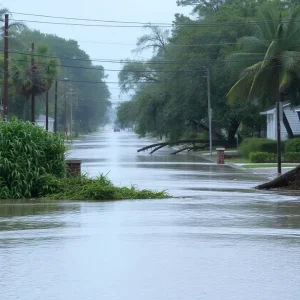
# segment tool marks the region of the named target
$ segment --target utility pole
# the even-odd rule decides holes
[[[4,81],[3,100],[3,119],[6,120],[8,112],[8,80],[9,76],[8,71],[8,55],[9,51],[8,36],[9,15],[5,13],[4,37]]]
[[[72,133],[73,117],[73,100],[72,95],[71,93],[70,102],[70,135],[72,138]]]
[[[47,90],[46,95],[46,131],[50,130],[49,129],[49,105],[48,101],[49,95]]]
[[[58,82],[56,79],[55,84],[55,96],[54,111],[54,131],[56,134],[57,130],[57,105],[58,89]]]
[[[67,87],[67,78],[65,78],[64,91],[64,107],[65,105],[64,111],[65,109],[64,114],[64,125],[65,137],[66,137],[68,132],[67,129],[68,131],[67,124],[67,95],[66,91]]]
[[[76,93],[73,93],[73,89],[71,89],[70,92],[70,101],[69,99],[70,103],[70,126],[69,124],[70,128],[70,135],[72,138],[73,130],[73,95],[76,95]]]
[[[31,43],[31,49],[32,53],[31,62],[31,72],[33,79],[33,83],[31,97],[31,120],[34,125],[35,122],[35,89],[35,85],[36,77],[35,79],[36,74],[35,70],[34,53],[34,43]]]
[[[276,74],[276,103],[277,131],[277,166],[279,176],[282,172],[281,169],[281,115],[282,109],[280,93],[280,67],[278,66],[275,68],[277,69]]]
[[[206,68],[207,72],[207,84],[208,102],[208,110],[209,128],[209,136],[210,154],[210,159],[212,159],[212,115],[211,102],[211,98],[210,81],[210,71],[209,67]]]

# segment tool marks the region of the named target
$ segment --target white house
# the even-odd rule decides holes
[[[41,114],[41,116],[40,114],[36,120],[36,125],[42,127],[46,130],[46,116]],[[53,132],[54,130],[54,119],[50,117],[48,117],[48,130],[49,132]]]
[[[300,107],[292,107],[290,103],[283,103],[283,110],[289,123],[292,130],[295,135],[300,135]],[[273,108],[268,110],[260,113],[262,115],[266,115],[267,117],[267,138],[275,140],[277,139],[277,133],[276,126],[277,118],[276,113],[276,109],[275,107]],[[284,125],[282,121],[281,122],[281,136],[282,140],[286,140],[288,137],[288,135]]]

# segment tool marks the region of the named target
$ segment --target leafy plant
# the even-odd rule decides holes
[[[272,153],[264,152],[251,152],[250,155],[250,162],[255,163],[272,163],[276,162],[276,154]]]
[[[65,157],[66,148],[63,140],[61,136],[57,134],[47,132],[43,129],[28,122],[25,123],[15,118],[8,122],[0,122],[0,198],[25,198],[36,197],[46,192],[45,191],[53,189],[53,182],[49,182],[49,188],[45,187],[45,183],[49,177],[43,177],[49,174],[61,178],[65,176],[66,172]]]
[[[285,151],[288,152],[300,152],[300,138],[296,138],[294,139],[290,139],[285,142]]]
[[[58,182],[58,186],[55,185],[56,192],[50,191],[46,196],[47,199],[58,200],[96,200],[100,201],[111,200],[138,199],[160,199],[170,197],[165,191],[161,191],[157,192],[148,190],[139,190],[133,186],[129,188],[127,187],[118,187],[113,185],[109,179],[105,175],[101,175],[94,179],[89,178],[85,175],[81,176],[61,179]]]
[[[277,145],[276,141],[268,139],[262,138],[248,138],[244,140],[243,140],[241,144],[238,149],[244,158],[249,158],[250,153],[253,152],[263,152],[276,153],[277,151]]]
[[[283,156],[283,161],[287,163],[299,163],[300,161],[300,152],[285,152]]]

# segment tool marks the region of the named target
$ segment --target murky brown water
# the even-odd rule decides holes
[[[300,300],[300,198],[253,191],[251,187],[263,181],[263,177],[243,170],[207,164],[198,157],[190,155],[168,156],[168,150],[163,150],[152,156],[147,153],[137,154],[136,149],[148,144],[149,140],[139,140],[133,133],[108,131],[87,137],[82,141],[76,142],[70,154],[72,158],[83,158],[84,168],[91,176],[107,172],[115,184],[126,185],[137,184],[140,188],[165,189],[179,198],[163,200],[150,200],[97,203],[14,203],[5,202],[0,205],[0,300],[97,300],[195,300]]]

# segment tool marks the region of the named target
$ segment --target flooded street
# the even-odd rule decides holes
[[[196,300],[300,300],[300,197],[292,197],[256,191],[251,188],[267,179],[263,176],[241,169],[211,164],[197,156],[186,154],[171,156],[169,149],[162,149],[152,156],[147,152],[138,154],[136,150],[153,142],[149,139],[140,139],[131,132],[115,132],[107,131],[87,136],[82,141],[75,141],[69,157],[83,160],[82,170],[92,177],[104,172],[117,185],[135,185],[141,189],[167,190],[175,199],[105,202],[66,202],[20,203],[1,202],[0,207],[0,299],[11,300]]]

